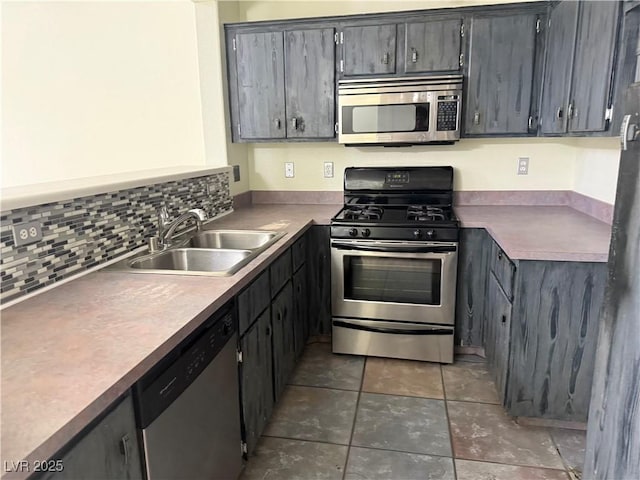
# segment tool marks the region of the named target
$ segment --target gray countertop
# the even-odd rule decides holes
[[[215,228],[269,229],[284,231],[286,235],[231,277],[205,277],[145,274],[105,271],[90,274],[2,310],[2,371],[1,375],[2,423],[2,462],[44,460],[52,456],[130,387],[156,363],[207,318],[251,281],[313,223],[326,224],[339,209],[338,205],[259,205],[239,210],[215,222]],[[567,207],[460,207],[456,209],[464,227],[486,228],[512,259],[529,259],[583,261],[606,261],[611,227]],[[6,474],[2,478],[25,478],[27,472]]]

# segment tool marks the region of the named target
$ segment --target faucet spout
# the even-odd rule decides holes
[[[207,219],[207,215],[204,210],[195,208],[197,209],[192,209],[180,215],[172,221],[168,222],[166,217],[160,216],[158,240],[160,244],[165,246],[169,245],[175,232],[179,226],[189,219],[195,219],[196,223],[196,231],[200,231],[202,228],[202,222]]]

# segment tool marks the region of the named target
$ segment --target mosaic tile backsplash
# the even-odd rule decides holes
[[[210,218],[228,211],[233,207],[229,187],[229,173],[224,173],[156,184],[8,211],[0,213],[0,270],[1,280],[0,299],[3,303],[20,297],[107,261],[146,244],[146,239],[157,234],[157,209],[162,205],[166,205],[172,219],[191,208],[203,208]],[[12,226],[33,220],[41,222],[43,237],[41,241],[16,248],[13,237]]]

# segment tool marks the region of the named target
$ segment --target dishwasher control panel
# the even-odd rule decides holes
[[[137,421],[140,428],[145,428],[167,408],[205,369],[236,333],[237,329],[234,314],[235,309],[229,304],[216,313],[164,358],[148,373],[137,383],[134,389],[136,402]]]

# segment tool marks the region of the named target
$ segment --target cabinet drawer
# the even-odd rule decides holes
[[[290,278],[291,278],[292,270],[291,250],[289,249],[276,260],[271,266],[269,270],[270,274],[271,295],[272,299]]]
[[[305,263],[306,257],[306,237],[303,237],[296,241],[291,248],[292,252],[293,272],[295,272]]]
[[[510,302],[513,298],[513,284],[515,272],[515,266],[501,248],[493,241],[490,260],[490,269],[494,274],[498,282],[506,294]]]
[[[238,297],[239,336],[242,336],[253,322],[259,315],[270,303],[269,275],[269,271],[265,271],[257,277]]]

